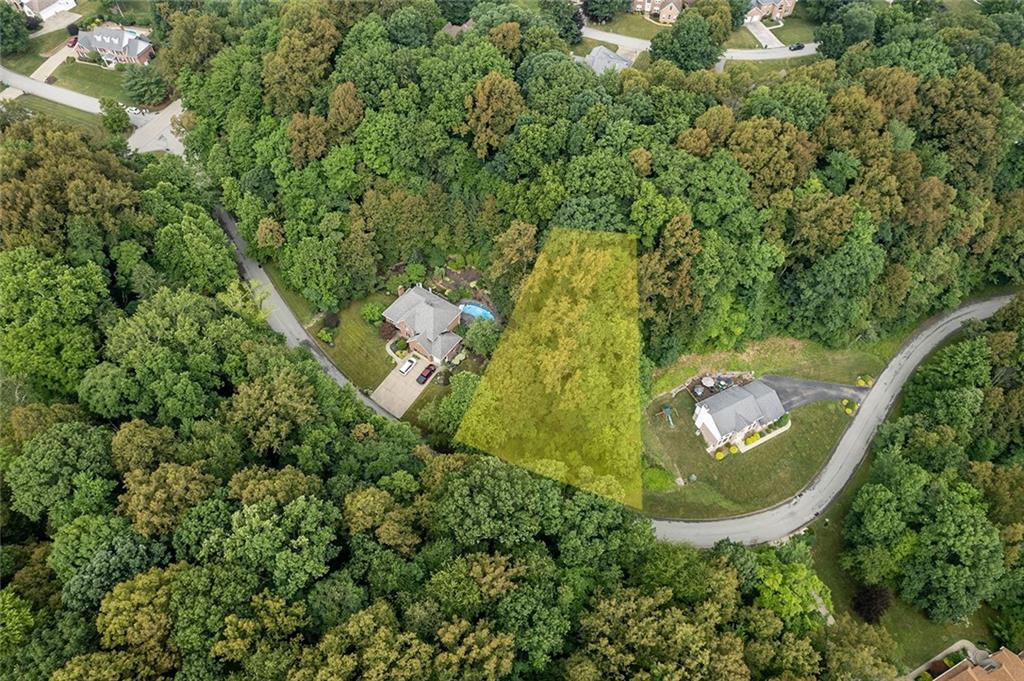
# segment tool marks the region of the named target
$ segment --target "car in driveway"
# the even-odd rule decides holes
[[[805,44],[800,42],[788,45],[789,51],[799,51],[805,49]]]
[[[78,41],[78,37],[76,36],[72,36],[67,39],[66,44],[67,47],[74,47],[76,46]]]
[[[416,362],[415,358],[409,357],[402,364],[399,369],[399,373],[403,375],[408,374],[411,369],[415,366]]]
[[[425,384],[435,372],[437,367],[431,363],[423,370],[417,378],[417,383],[421,384]]]
[[[139,115],[143,112],[137,107],[133,106],[129,106],[125,108],[126,112],[131,115]]]

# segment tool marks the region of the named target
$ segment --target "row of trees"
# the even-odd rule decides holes
[[[445,679],[674,677],[692,679],[892,679],[891,642],[883,631],[844,617],[824,635],[818,602],[830,603],[828,590],[813,573],[806,543],[754,550],[725,542],[711,551],[655,542],[649,521],[604,500],[483,456],[435,454],[408,425],[378,417],[330,379],[304,350],[289,350],[265,325],[256,297],[237,280],[228,243],[207,214],[210,194],[200,178],[174,156],[122,158],[72,130],[38,119],[6,123],[0,143],[0,235],[0,397],[0,521],[5,528],[0,563],[0,680],[277,679]]]

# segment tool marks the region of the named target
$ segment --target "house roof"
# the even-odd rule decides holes
[[[28,7],[33,13],[38,14],[42,12],[60,0],[25,0],[21,3],[23,7]]]
[[[697,407],[706,408],[719,432],[723,435],[740,431],[754,423],[767,424],[777,420],[786,413],[776,392],[762,381],[754,381],[748,384],[733,386],[700,402]]]
[[[470,19],[461,25],[456,25],[449,22],[442,27],[441,31],[454,38],[464,31],[471,30],[475,25],[474,19]]]
[[[1024,681],[1024,652],[1018,655],[1005,648],[1001,649],[977,665],[969,660],[964,660],[938,677],[935,681],[1000,681]]]
[[[461,337],[447,329],[461,316],[461,309],[418,284],[405,292],[384,311],[383,317],[397,327],[404,323],[411,329],[413,334],[410,340],[415,340],[435,357],[443,357],[461,341]]]
[[[137,33],[121,28],[99,27],[91,31],[81,31],[78,35],[78,45],[87,50],[96,50],[105,49],[125,53],[131,57],[135,58],[146,52],[150,47],[150,43]]]
[[[585,59],[588,66],[596,73],[600,75],[609,69],[620,71],[632,65],[632,60],[618,54],[601,45],[599,45],[591,50]]]
[[[773,6],[777,4],[778,0],[750,0],[749,6],[751,9],[769,6]]]
[[[663,2],[660,9],[663,11],[671,6],[675,8],[678,12],[682,9],[681,0],[667,0]]]

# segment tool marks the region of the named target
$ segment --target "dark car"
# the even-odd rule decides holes
[[[421,384],[425,384],[436,371],[436,366],[433,364],[429,364],[420,374],[417,378],[417,383]]]
[[[805,49],[805,44],[800,42],[789,45],[788,49],[791,51],[799,51]]]

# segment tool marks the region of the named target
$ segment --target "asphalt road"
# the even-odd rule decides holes
[[[37,81],[0,66],[0,81],[22,92],[31,94],[81,110],[96,114],[100,114],[100,103],[98,99],[69,90]]]
[[[884,420],[902,388],[920,362],[945,339],[968,320],[988,318],[1013,298],[1009,295],[973,302],[931,320],[915,333],[882,372],[869,392],[824,467],[806,488],[795,497],[769,509],[742,516],[712,521],[686,521],[654,520],[656,536],[663,540],[685,542],[708,548],[719,540],[727,538],[746,544],[760,544],[782,539],[798,531],[818,517],[841,492],[864,458],[876,429]]]
[[[785,59],[812,55],[817,53],[817,43],[811,42],[806,44],[804,49],[792,52],[786,47],[763,48],[757,49],[726,49],[723,55],[724,60],[753,61],[759,61]],[[649,50],[651,41],[600,30],[586,26],[581,29],[584,36],[599,41],[612,43],[629,51],[638,53]]]
[[[262,266],[246,254],[246,242],[239,232],[234,218],[220,207],[216,206],[214,212],[222,227],[235,246],[235,255],[242,277],[247,281],[258,284],[268,294],[262,305],[268,314],[267,323],[271,328],[284,336],[289,347],[306,347],[328,375],[342,387],[351,383],[326,356],[309,336],[305,328],[286,304]],[[365,404],[382,416],[394,420],[395,417],[364,394],[356,390],[357,397]]]

